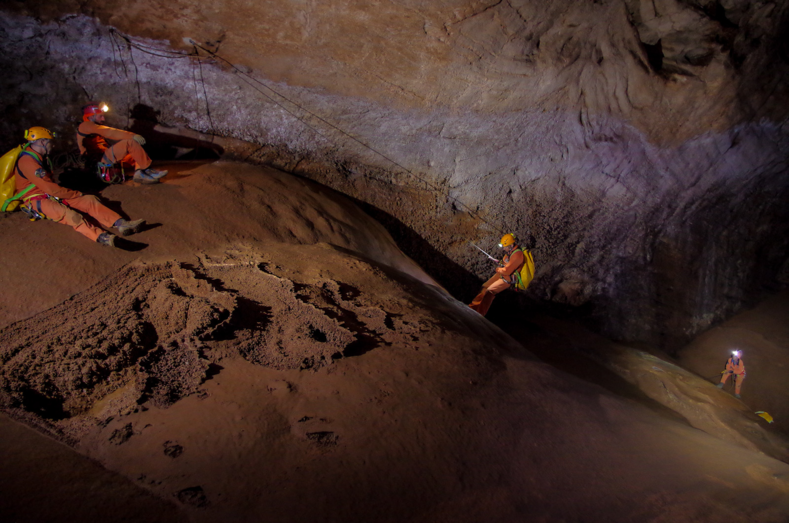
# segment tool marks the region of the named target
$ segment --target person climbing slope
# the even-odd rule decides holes
[[[91,103],[83,107],[83,122],[78,126],[76,140],[81,154],[85,159],[88,166],[98,165],[99,170],[105,173],[113,166],[125,163],[133,165],[135,169],[133,181],[143,184],[150,184],[159,183],[159,179],[169,172],[150,168],[151,160],[143,148],[146,140],[142,136],[131,132],[113,128],[103,125],[106,120],[105,114],[108,110],[108,106]],[[101,177],[107,182],[114,182],[105,175]],[[114,144],[109,145],[108,140]]]
[[[468,306],[484,316],[486,315],[496,295],[514,285],[518,284],[521,271],[531,254],[525,251],[518,246],[516,237],[509,232],[502,237],[499,245],[505,252],[505,256],[501,260],[494,276],[484,283],[480,292]],[[530,265],[533,274],[533,261]]]
[[[740,394],[743,382],[746,376],[746,373],[744,363],[742,359],[742,351],[738,350],[735,350],[727,361],[725,370],[722,372],[722,376],[720,382],[717,386],[719,388],[723,388],[729,377],[734,375],[735,387],[735,398],[741,398]]]
[[[27,143],[23,146],[16,163],[15,170],[16,198],[20,198],[24,203],[26,212],[34,219],[45,218],[70,226],[83,235],[101,244],[114,247],[116,236],[89,223],[80,212],[88,214],[106,228],[116,228],[121,235],[126,236],[139,232],[146,220],[127,221],[115,212],[103,205],[95,195],[83,195],[81,192],[65,188],[55,183],[52,178],[52,165],[48,156],[52,150],[54,134],[45,128],[36,125],[25,132]]]

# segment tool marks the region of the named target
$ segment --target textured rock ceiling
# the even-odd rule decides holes
[[[138,125],[144,112],[164,126],[214,136],[227,155],[270,164],[315,179],[372,205],[371,212],[386,222],[406,250],[459,297],[466,298],[490,267],[467,246],[470,239],[491,247],[503,230],[534,237],[538,273],[529,297],[589,308],[600,330],[617,337],[657,342],[669,348],[787,282],[787,155],[789,144],[787,76],[789,11],[786,1],[695,0],[358,2],[336,1],[91,1],[13,2],[2,7],[2,136],[10,148],[24,127],[42,123],[64,132],[67,148],[80,105],[89,99],[105,100],[116,109],[109,121],[116,126]]]

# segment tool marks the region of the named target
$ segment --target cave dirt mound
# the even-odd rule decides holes
[[[274,242],[305,244],[323,242],[366,254],[371,259],[395,268],[427,283],[436,283],[400,250],[382,226],[337,192],[313,182],[272,169],[235,162],[197,163],[183,162],[166,165],[170,172],[160,185],[140,185],[133,182],[106,187],[101,194],[106,204],[126,217],[147,219],[148,224],[143,232],[124,240],[124,249],[107,249],[88,241],[61,225],[47,221],[30,222],[20,213],[0,213],[0,240],[7,254],[0,276],[0,327],[50,308],[106,278],[131,262],[165,262],[176,260],[194,263],[200,254],[212,249],[224,251],[230,246],[259,245]]]
[[[401,321],[402,311],[390,313],[380,307],[358,304],[359,291],[353,285],[328,279],[305,285],[276,275],[284,268],[268,263],[265,256],[246,258],[237,250],[216,263],[205,257],[192,266],[182,263],[134,265],[69,300],[30,319],[16,323],[0,333],[0,399],[2,406],[33,412],[50,421],[82,415],[102,399],[123,387],[123,398],[135,405],[147,402],[163,408],[194,392],[221,367],[206,358],[207,342],[231,341],[232,353],[254,363],[275,369],[318,369],[344,357],[360,355],[380,345],[403,341],[424,327]],[[359,260],[356,265],[371,268]]]
[[[18,316],[0,331],[2,408],[177,507],[189,521],[368,522],[505,521],[785,521],[789,513],[789,464],[714,437],[635,401],[571,376],[538,360],[524,346],[556,343],[554,338],[535,331],[516,340],[447,294],[397,249],[388,234],[347,200],[319,186],[266,169],[222,163],[194,169],[191,176],[168,176],[162,187],[112,187],[105,194],[121,198],[124,210],[159,223],[133,238],[149,246],[136,251],[111,251],[86,241],[60,225],[7,219],[0,222],[0,234],[21,259],[8,263],[12,274],[23,275],[45,258],[36,278],[15,280],[1,305]],[[24,249],[20,229],[42,233],[35,251]],[[42,301],[15,303],[40,291]],[[9,473],[25,475],[24,466]]]

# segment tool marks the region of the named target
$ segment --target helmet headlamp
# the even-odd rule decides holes
[[[103,114],[109,111],[109,106],[106,104],[91,103],[83,107],[83,120],[87,121],[91,117],[98,114]]]

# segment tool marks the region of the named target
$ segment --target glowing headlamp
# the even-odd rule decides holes
[[[733,352],[732,350],[732,355],[736,357],[740,357],[741,353],[741,351],[739,350],[734,350]]]
[[[105,113],[109,111],[109,107],[105,104],[102,104],[100,107],[101,111]]]
[[[503,246],[500,242],[498,245],[499,248],[503,248]]]

